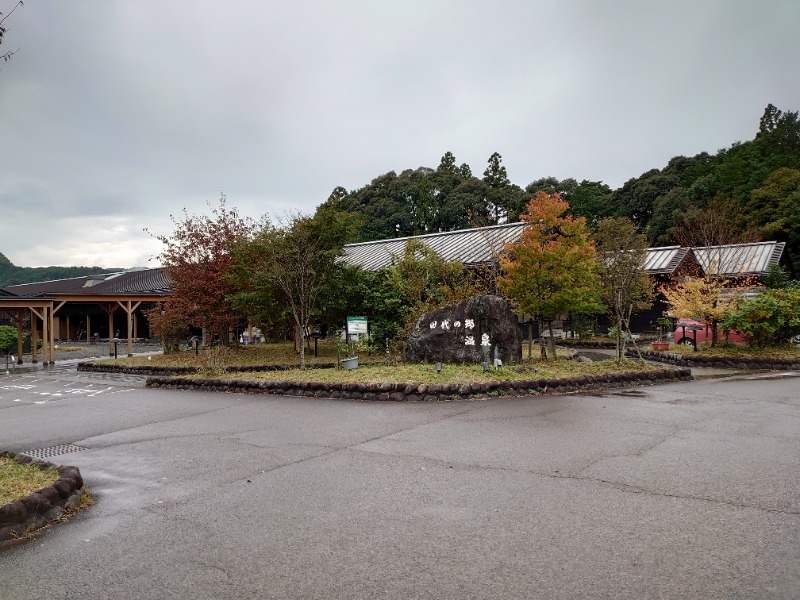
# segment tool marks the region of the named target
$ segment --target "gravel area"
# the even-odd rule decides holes
[[[98,342],[56,342],[55,360],[57,363],[66,361],[75,362],[109,357],[109,350],[110,344],[99,340]],[[134,342],[133,347],[133,354],[161,353],[162,349],[160,342]],[[121,341],[118,345],[118,356],[127,356],[127,341]],[[31,364],[31,354],[23,354],[23,364]],[[37,358],[41,363],[42,357],[41,353],[37,353]]]

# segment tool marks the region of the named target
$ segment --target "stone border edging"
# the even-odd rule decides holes
[[[652,350],[641,349],[641,356],[648,360],[661,362],[683,367],[732,368],[756,370],[800,370],[800,359],[784,359],[765,357],[750,357],[746,358],[705,356],[701,355],[687,357],[681,353],[656,351]],[[625,356],[636,357],[635,351],[628,349]]]
[[[141,366],[117,365],[87,361],[77,364],[77,370],[82,372],[115,373],[133,375],[164,376],[174,376],[196,374],[201,372],[200,367],[187,367]],[[286,364],[280,365],[271,364],[265,365],[230,366],[224,368],[223,371],[228,373],[245,372],[262,372],[292,370],[300,368],[298,364]],[[336,363],[315,363],[306,365],[306,369],[331,369],[336,367]],[[361,365],[374,364],[384,364],[369,362]]]
[[[667,368],[658,370],[615,373],[601,376],[587,375],[572,378],[552,379],[541,379],[479,383],[451,384],[419,384],[391,383],[373,384],[226,380],[201,378],[149,377],[145,385],[153,388],[278,395],[371,401],[420,402],[438,402],[483,399],[500,396],[524,396],[551,393],[563,393],[621,387],[627,384],[652,384],[692,380],[691,370],[687,368]]]
[[[557,346],[561,346],[569,348],[595,349],[616,349],[616,343],[613,341],[590,341],[566,338],[568,339],[558,340],[556,343]]]
[[[65,514],[65,509],[78,508],[84,491],[83,479],[77,467],[60,465],[38,460],[25,455],[2,451],[0,457],[11,458],[21,464],[35,464],[41,469],[56,468],[59,474],[59,480],[17,501],[0,505],[0,543],[10,540],[23,535],[33,529],[38,529]]]
[[[179,375],[194,374],[199,372],[198,367],[172,367],[150,366],[133,366],[109,364],[88,361],[77,364],[77,371],[85,372],[108,373],[116,373],[134,375]]]

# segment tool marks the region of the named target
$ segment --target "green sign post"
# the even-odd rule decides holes
[[[367,317],[356,316],[354,317],[347,317],[347,332],[348,336],[356,334],[368,334],[368,321]]]

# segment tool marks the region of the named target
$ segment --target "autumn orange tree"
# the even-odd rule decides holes
[[[537,317],[541,332],[546,319],[552,341],[552,319],[567,313],[586,314],[600,311],[599,285],[594,243],[590,240],[585,218],[568,215],[569,204],[556,193],[551,195],[540,191],[527,205],[527,211],[519,216],[527,225],[518,243],[506,245],[506,253],[500,257],[502,275],[497,279],[501,290],[514,301],[519,309]],[[541,348],[542,357],[547,358],[547,351],[543,344]]]
[[[174,226],[173,236],[155,236],[165,245],[158,258],[166,268],[172,283],[173,294],[166,302],[165,313],[175,319],[183,318],[188,324],[203,328],[205,336],[218,336],[223,345],[228,343],[228,331],[240,320],[240,314],[233,308],[231,299],[236,289],[228,277],[232,268],[231,246],[236,241],[250,237],[254,226],[249,219],[240,216],[236,208],[228,207],[223,193],[217,206],[209,205],[211,215],[189,215],[185,208],[181,220],[171,216]]]

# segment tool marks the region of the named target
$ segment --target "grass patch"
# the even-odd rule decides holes
[[[588,374],[596,375],[627,371],[644,370],[653,368],[629,359],[618,364],[613,360],[591,363],[563,359],[542,361],[537,359],[484,372],[481,365],[444,364],[440,373],[436,373],[433,364],[404,363],[396,356],[378,352],[359,356],[360,367],[354,370],[328,369],[312,369],[304,371],[297,369],[276,371],[223,373],[221,367],[279,365],[299,365],[299,357],[291,343],[269,343],[249,346],[215,347],[204,348],[197,354],[192,350],[166,355],[139,356],[105,360],[96,362],[133,366],[196,367],[201,371],[196,377],[212,377],[223,380],[282,381],[333,383],[422,383],[433,384],[470,383],[573,377]],[[313,349],[306,354],[307,365],[337,363],[336,345],[333,339],[319,341],[317,358],[313,356]],[[527,356],[527,344],[523,344],[523,356]],[[560,353],[563,357],[568,351],[561,349]],[[538,352],[538,347],[534,347],[534,357]]]
[[[672,344],[668,351],[679,353],[687,357],[702,355],[703,356],[725,358],[760,358],[793,359],[800,358],[800,348],[791,345],[758,349],[732,344],[719,344],[713,347],[704,343],[698,345],[696,353],[692,347]]]
[[[299,356],[291,343],[267,343],[253,345],[228,347],[224,349],[224,366],[244,366],[278,364],[282,365],[299,364]],[[221,347],[204,347],[196,354],[194,349],[168,354],[159,354],[102,360],[96,362],[135,366],[192,367],[207,368]],[[329,339],[318,342],[318,356],[314,357],[313,345],[311,350],[306,349],[306,364],[336,363],[337,358],[335,342]],[[383,359],[385,355],[374,354],[375,358]]]
[[[589,374],[596,375],[616,372],[646,370],[656,368],[629,360],[619,364],[613,361],[604,361],[600,363],[585,363],[568,360],[547,361],[536,361],[519,365],[505,366],[496,371],[492,369],[484,372],[480,365],[443,364],[441,372],[437,373],[431,364],[364,365],[354,370],[326,369],[274,371],[250,373],[228,373],[217,375],[215,379],[226,380],[314,382],[325,383],[391,383],[426,384],[481,383],[500,381],[563,378]]]
[[[48,469],[44,470],[33,464],[24,465],[9,457],[0,457],[0,505],[16,501],[42,488],[50,485],[59,479],[59,473],[54,469]]]

